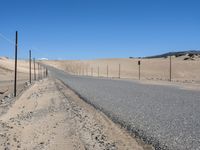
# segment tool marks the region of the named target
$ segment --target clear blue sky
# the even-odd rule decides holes
[[[19,30],[19,45],[20,49],[19,54],[19,58],[26,58],[29,49],[33,49],[33,53],[36,58],[46,57],[52,59],[88,59],[117,57],[144,56],[158,54],[170,51],[186,50],[191,49],[200,49],[200,0],[0,0],[0,55],[5,55],[13,58],[14,45],[1,36],[3,35],[10,40],[14,42],[15,31]]]

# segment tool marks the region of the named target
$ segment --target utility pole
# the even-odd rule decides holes
[[[31,50],[29,50],[29,81],[31,84]]]
[[[171,83],[172,77],[172,59],[170,54],[170,73],[169,71],[170,75],[170,79],[169,79]]]
[[[17,86],[17,56],[18,42],[18,31],[16,31],[16,35],[15,48],[15,68],[14,81],[14,97],[16,97],[16,92],[17,88],[16,90]]]
[[[35,61],[35,57],[34,59],[34,79],[36,82],[36,74]]]

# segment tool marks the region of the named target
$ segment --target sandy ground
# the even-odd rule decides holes
[[[138,67],[138,61],[139,59],[99,59],[100,60],[96,60],[64,61],[45,61],[44,63],[48,64],[74,74],[88,75],[91,76],[91,75],[95,76],[106,77],[117,78],[119,77],[119,63],[120,65],[120,78],[138,79]],[[172,57],[172,80],[175,82],[181,82],[200,83],[200,75],[199,77],[200,71],[200,58],[195,58],[195,60],[184,60],[185,55],[181,57]],[[169,58],[156,58],[152,59],[141,59],[141,79],[144,80],[157,80],[165,81],[169,80]]]
[[[5,57],[0,57],[0,102],[4,97],[9,95],[9,97],[13,94],[14,82],[14,60],[9,59]],[[17,92],[20,93],[24,88],[29,80],[29,62],[25,60],[18,60],[17,77]],[[33,71],[34,73],[33,66],[33,62],[32,65],[32,80],[33,78]],[[36,64],[36,74],[38,74],[38,67]]]
[[[14,61],[12,60],[10,60],[4,57],[0,57],[0,91],[0,103],[4,102],[3,101],[2,99],[4,98],[11,97],[13,92],[14,84]],[[25,84],[28,80],[28,66],[26,61],[20,61],[18,62],[18,66],[17,87],[17,92],[19,93],[24,88]]]
[[[103,114],[82,100],[69,89],[66,87],[59,81],[51,79],[45,79],[37,82],[25,92],[17,98],[15,102],[9,110],[4,115],[0,116],[0,149],[10,150],[11,149],[28,149],[41,150],[39,149],[58,150],[68,149],[71,150],[100,150],[104,149],[113,150],[133,150],[152,149],[151,146],[140,144],[125,131],[116,125]]]
[[[13,82],[9,82],[10,81],[6,82],[0,82],[0,104],[4,103],[4,100],[5,102],[7,98],[11,98],[14,97],[14,85],[13,87],[14,83]],[[17,88],[17,95],[21,93],[29,84],[28,82],[21,80],[23,81],[18,81]]]
[[[5,57],[0,57],[0,70],[1,72],[0,77],[0,81],[10,81],[14,80],[14,60],[3,58]],[[19,60],[18,63],[18,80],[21,80],[28,79],[29,68],[29,64],[28,61],[23,60]]]

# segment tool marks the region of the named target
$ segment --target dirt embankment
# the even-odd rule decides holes
[[[141,145],[125,131],[116,125],[103,114],[82,100],[70,90],[58,81],[50,79],[44,79],[43,81],[37,82],[17,99],[10,109],[4,115],[0,116],[0,149],[7,149],[5,150],[14,149],[52,149],[61,150],[65,149],[74,150],[100,150],[104,149],[113,150],[126,150],[124,149],[135,150],[152,149],[152,147],[147,145]]]
[[[13,97],[14,81],[14,60],[9,59],[5,57],[0,57],[0,104],[5,102],[9,98]],[[29,79],[28,73],[29,69],[28,61],[19,60],[18,63],[17,80],[17,92],[19,93],[23,90],[27,83],[26,83]],[[0,111],[1,113],[1,109]]]

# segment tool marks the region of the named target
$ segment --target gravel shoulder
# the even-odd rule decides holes
[[[115,122],[120,124],[129,131],[144,141],[153,145],[157,149],[168,149],[172,150],[177,149],[186,150],[191,149],[199,149],[200,128],[199,124],[200,120],[199,117],[200,113],[199,109],[200,105],[200,95],[198,90],[188,90],[179,88],[179,87],[167,85],[168,86],[149,84],[143,84],[131,81],[115,80],[70,75],[62,71],[49,66],[49,75],[62,81],[77,93],[86,101],[103,112]]]
[[[77,95],[58,80],[48,78],[37,82],[19,97],[8,111],[0,117],[0,149],[32,149],[36,150],[45,149],[51,150],[52,149],[61,150],[65,149],[76,150],[100,150],[104,149],[113,150],[123,150],[127,149],[134,150],[141,150],[145,149],[147,150],[154,149],[150,146],[141,144],[138,140],[133,138],[124,130],[114,123],[102,113],[80,99]]]

